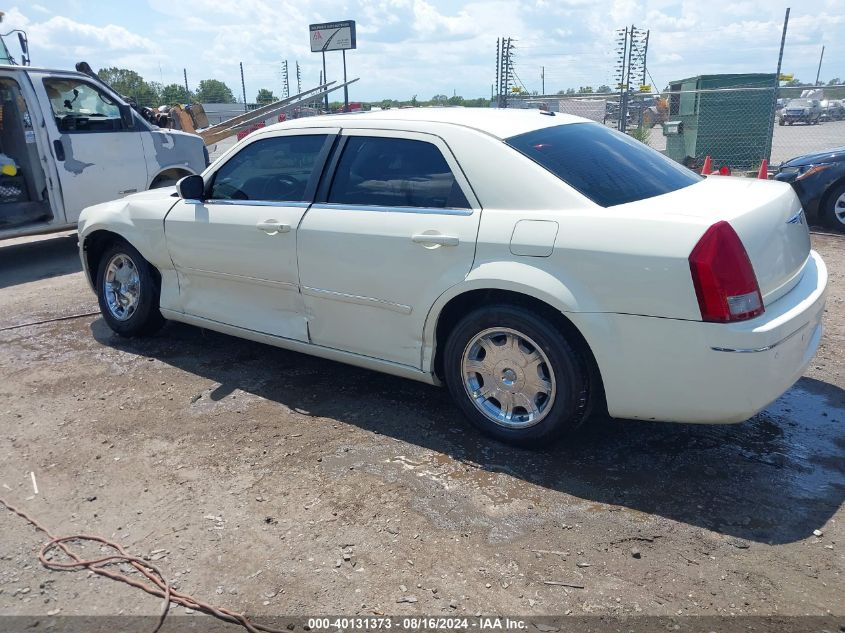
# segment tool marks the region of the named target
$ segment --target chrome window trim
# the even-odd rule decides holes
[[[385,213],[390,212],[417,214],[448,215],[453,216],[470,216],[474,213],[474,209],[437,208],[427,207],[411,207],[368,205],[360,205],[337,203],[314,203],[311,208],[319,209],[345,211],[368,211]]]
[[[297,201],[283,201],[261,200],[245,200],[223,199],[210,199],[202,202],[205,204],[218,205],[262,206],[269,207],[283,207],[306,208],[311,205],[309,202]]]

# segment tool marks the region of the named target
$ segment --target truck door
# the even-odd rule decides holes
[[[76,222],[82,210],[88,206],[144,190],[148,181],[147,170],[139,127],[128,128],[122,120],[116,97],[87,79],[73,76],[33,74],[33,81],[46,120],[53,156],[56,160],[67,222]],[[135,126],[142,126],[141,122],[136,119]]]

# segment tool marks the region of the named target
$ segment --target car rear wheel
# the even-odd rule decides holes
[[[500,304],[481,308],[467,315],[455,326],[446,344],[444,366],[446,382],[453,397],[469,420],[483,432],[505,442],[526,446],[534,446],[547,442],[579,426],[586,416],[589,397],[589,373],[586,362],[575,346],[552,322],[522,307]]]
[[[834,188],[827,197],[824,211],[823,218],[828,227],[843,231],[845,231],[845,182]]]
[[[106,249],[99,261],[96,285],[99,307],[104,319],[110,328],[119,335],[128,337],[149,335],[161,328],[165,321],[159,310],[159,284],[151,266],[136,249],[126,242],[120,241],[113,244]]]

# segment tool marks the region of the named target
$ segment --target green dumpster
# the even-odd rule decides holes
[[[711,156],[715,168],[727,165],[732,171],[757,169],[762,159],[770,155],[774,107],[775,73],[755,73],[751,74],[732,74],[704,75],[670,82],[668,95],[669,107],[667,122],[674,122],[675,126],[663,128],[666,139],[666,155],[681,163],[701,165],[707,155]]]

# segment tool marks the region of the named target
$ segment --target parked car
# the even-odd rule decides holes
[[[845,119],[845,105],[839,100],[829,99],[820,101],[821,113],[821,120],[826,121],[837,121]]]
[[[527,110],[425,108],[302,119],[274,125],[249,135],[200,175],[183,178],[174,189],[146,192],[86,209],[79,224],[80,256],[108,327],[124,337],[151,334],[169,319],[433,384],[445,384],[466,416],[482,430],[501,440],[524,444],[542,443],[581,424],[592,412],[604,409],[613,417],[700,423],[739,423],[777,398],[799,378],[818,347],[828,277],[823,260],[812,250],[801,206],[792,188],[782,183],[743,178],[701,177],[630,137],[579,117]]]
[[[845,146],[809,154],[788,160],[780,165],[774,178],[779,181],[791,183],[802,203],[804,209],[807,214],[832,228],[845,231]]]
[[[821,109],[820,102],[816,99],[792,99],[786,103],[784,107],[779,113],[779,125],[792,125],[797,122],[804,123],[808,125],[814,125],[818,124],[821,116]]]

